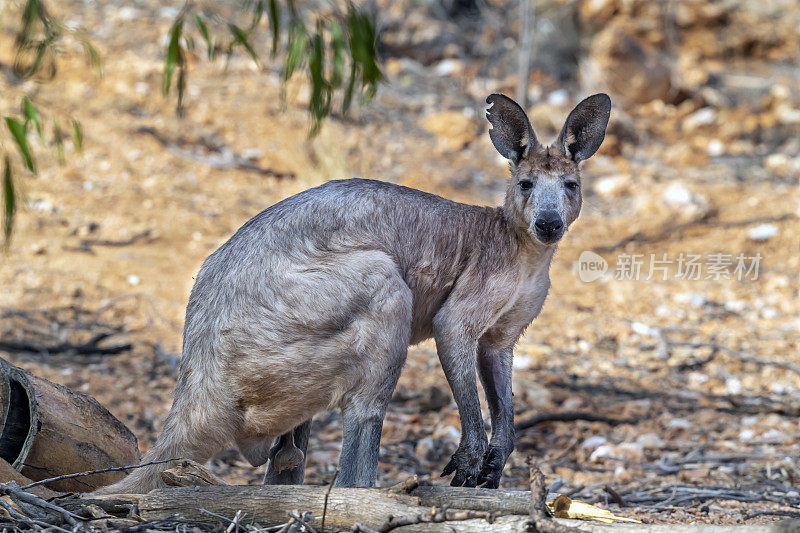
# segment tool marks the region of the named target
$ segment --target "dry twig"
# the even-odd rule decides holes
[[[166,463],[180,460],[180,458],[171,458],[173,459],[168,459],[133,465],[117,467],[111,467],[103,469],[93,470],[76,473],[67,474],[41,480],[19,487],[22,490],[26,490],[32,487],[40,485],[65,479],[69,479],[91,475],[101,473],[123,471],[139,468],[147,466]]]
[[[540,533],[577,533],[582,530],[561,524],[552,519],[546,504],[546,498],[548,493],[544,475],[534,461],[529,458],[530,493],[531,497],[529,514],[530,518],[529,525],[530,530]]]
[[[638,419],[617,419],[604,416],[589,412],[562,412],[560,413],[542,413],[520,421],[515,424],[515,431],[522,431],[542,423],[555,421],[566,422],[581,420],[592,422],[602,422],[610,425],[633,424],[637,423]]]

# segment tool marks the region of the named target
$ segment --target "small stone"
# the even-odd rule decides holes
[[[664,446],[664,442],[657,434],[653,433],[647,433],[640,435],[637,439],[637,443],[641,445],[645,449],[659,449]]]
[[[644,460],[644,451],[642,445],[638,443],[622,443],[618,445],[608,444],[599,446],[590,456],[590,461],[596,461],[604,459],[623,460],[633,462],[640,462]]]
[[[607,443],[607,439],[602,436],[597,435],[588,438],[582,443],[581,447],[586,449],[593,450]]]
[[[721,140],[717,139],[713,139],[709,141],[707,149],[709,156],[714,157],[722,156],[725,152],[725,146]]]
[[[674,418],[667,423],[667,429],[690,429],[694,427],[692,423],[687,420],[680,418]]]
[[[741,382],[739,379],[731,377],[726,380],[725,384],[725,388],[726,394],[737,395],[741,393],[743,387]]]
[[[753,228],[748,231],[748,238],[755,241],[765,241],[773,237],[777,236],[779,232],[777,227],[772,224],[761,224]]]
[[[687,116],[684,120],[682,126],[684,131],[692,131],[702,126],[711,124],[715,121],[717,114],[713,108],[709,107],[704,107]]]
[[[643,335],[653,337],[660,337],[661,334],[659,329],[654,327],[649,326],[643,323],[635,321],[631,323],[631,328],[636,334]]]
[[[680,205],[689,204],[692,199],[692,192],[681,183],[673,183],[663,192],[663,199],[668,203],[674,205]]]
[[[127,283],[133,286],[137,286],[140,282],[140,278],[138,276],[130,274],[126,278]]]

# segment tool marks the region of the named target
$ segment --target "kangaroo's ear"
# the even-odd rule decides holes
[[[610,99],[607,94],[600,93],[589,97],[580,102],[570,113],[556,142],[556,146],[576,162],[585,160],[592,156],[600,147],[604,139],[606,129],[610,115],[611,105]]]
[[[492,125],[489,134],[493,144],[499,153],[516,165],[523,156],[527,154],[530,148],[538,144],[536,136],[525,112],[518,104],[511,99],[501,94],[491,94],[486,101],[488,105],[486,111],[487,118]]]

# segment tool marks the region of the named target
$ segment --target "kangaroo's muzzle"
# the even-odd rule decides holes
[[[559,213],[555,211],[544,211],[536,219],[534,223],[534,233],[537,239],[546,244],[556,243],[563,236],[565,229],[564,221]]]

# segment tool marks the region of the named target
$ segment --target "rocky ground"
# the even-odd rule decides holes
[[[541,414],[592,413],[599,421],[530,420],[507,467],[502,485],[523,488],[527,482],[526,457],[535,456],[557,491],[647,521],[750,523],[796,513],[800,502],[800,277],[800,191],[800,67],[797,63],[800,10],[789,0],[659,3],[639,1],[537,2],[528,111],[540,139],[554,138],[572,106],[583,96],[606,89],[614,102],[609,135],[597,155],[584,164],[584,210],[560,246],[551,271],[553,287],[543,312],[524,336],[515,354],[515,405],[518,423]],[[1,112],[15,112],[23,92],[30,92],[46,113],[79,118],[85,130],[84,154],[69,153],[62,167],[48,150],[39,150],[40,176],[23,180],[26,199],[12,247],[0,263],[0,340],[30,343],[31,349],[0,354],[21,367],[95,397],[136,432],[143,450],[151,445],[170,405],[186,299],[201,261],[250,217],[281,198],[336,177],[368,176],[416,187],[468,203],[500,203],[508,171],[489,142],[482,100],[492,91],[513,94],[516,87],[516,4],[489,2],[479,19],[451,18],[433,3],[379,2],[386,81],[376,100],[350,118],[327,121],[320,134],[309,141],[303,82],[292,82],[282,102],[276,66],[255,67],[247,58],[234,58],[227,70],[198,58],[192,61],[185,117],[175,117],[173,99],[160,96],[164,38],[178,9],[142,0],[122,8],[111,2],[68,2],[53,9],[65,20],[85,27],[104,59],[105,78],[94,78],[77,53],[66,49],[55,80],[14,85],[7,73],[0,77]],[[459,440],[459,418],[430,341],[412,348],[383,429],[379,484],[389,484],[415,473],[434,482]],[[309,449],[307,483],[327,483],[333,475],[340,444],[338,414],[318,416]],[[211,466],[231,482],[257,483],[261,474],[231,449],[214,458]],[[42,347],[85,343],[99,333],[112,333],[99,346],[130,343],[133,349],[116,354],[48,353]],[[0,61],[5,69],[12,58],[9,15],[0,34]],[[218,167],[235,155],[264,171]],[[607,265],[606,275],[592,281],[585,259]]]

